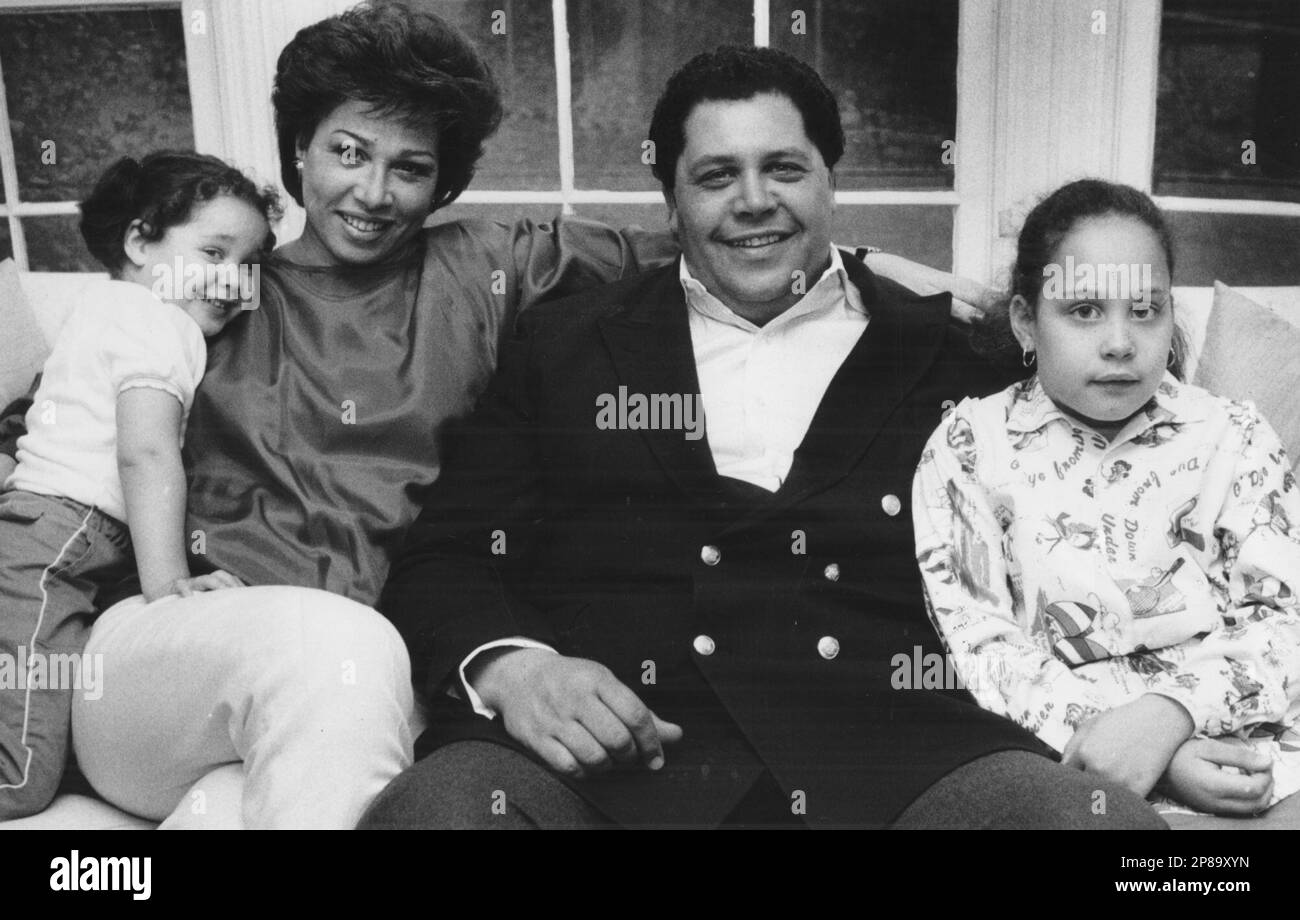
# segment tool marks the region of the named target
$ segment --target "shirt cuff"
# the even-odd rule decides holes
[[[134,375],[123,380],[118,389],[118,396],[131,389],[140,388],[156,389],[165,392],[178,400],[187,409],[186,401],[179,386],[174,381],[161,377],[141,375]]]
[[[460,691],[476,713],[490,719],[495,718],[497,714],[494,710],[486,706],[479,695],[466,680],[466,669],[477,656],[489,650],[501,647],[542,649],[553,652],[557,651],[549,645],[522,637],[513,637],[491,641],[476,648],[463,659],[459,667]]]

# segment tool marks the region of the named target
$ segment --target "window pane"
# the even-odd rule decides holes
[[[79,215],[61,215],[52,217],[26,218],[22,221],[28,253],[30,271],[67,272],[105,272],[105,268],[93,258],[87,250],[78,229]]]
[[[581,189],[654,190],[659,187],[642,158],[642,143],[646,138],[654,105],[671,74],[694,55],[725,43],[752,44],[753,32],[753,0],[567,0],[571,55],[576,184]]]
[[[20,198],[33,202],[79,200],[86,195],[105,166],[123,155],[137,156],[160,148],[190,148],[194,146],[181,15],[178,9],[66,13],[0,12],[0,58],[14,139]]]
[[[1297,116],[1297,101],[1300,97],[1300,5],[1291,0],[1166,0],[1163,6],[1154,177],[1156,194],[1196,197],[1267,199],[1300,202],[1300,120]]]
[[[532,0],[444,0],[427,6],[465,32],[484,55],[501,87],[505,116],[497,133],[489,140],[470,189],[479,190],[558,189],[559,183],[553,32],[549,3]]]
[[[833,239],[837,245],[850,249],[866,245],[875,246],[941,270],[951,271],[954,209],[946,206],[886,205],[841,205],[837,206],[833,228]]]
[[[846,152],[837,170],[839,189],[952,189],[953,165],[943,163],[944,143],[955,138],[958,2],[950,0],[774,0],[771,4],[770,45],[789,52],[814,67],[836,94],[846,135]]]
[[[13,257],[12,243],[10,231],[7,218],[0,218],[0,261]]]
[[[1211,286],[1216,279],[1230,285],[1251,286],[1300,286],[1300,218],[1266,217],[1253,215],[1165,212],[1174,238],[1176,259],[1175,284],[1185,286]]]

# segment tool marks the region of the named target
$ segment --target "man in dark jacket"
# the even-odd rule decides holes
[[[416,752],[425,757],[381,795],[362,826],[553,826],[646,825],[1134,827],[1162,825],[1137,795],[1051,760],[1050,752],[1012,722],[981,711],[961,689],[925,689],[913,680],[925,655],[941,651],[925,613],[914,553],[908,496],[921,448],[948,405],[1004,387],[1012,378],[974,357],[944,295],[922,298],[878,277],[830,244],[834,166],[844,147],[835,100],[814,72],[780,51],[731,48],[696,57],[672,78],[656,110],[649,137],[683,256],[676,264],[525,313],[490,389],[456,442],[387,586],[382,607],[404,633],[432,721]]]

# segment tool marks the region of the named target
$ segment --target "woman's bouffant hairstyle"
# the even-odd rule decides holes
[[[845,141],[837,103],[833,94],[813,69],[787,53],[770,48],[725,45],[694,57],[672,75],[655,107],[649,131],[649,139],[654,145],[653,173],[665,190],[672,192],[675,186],[675,169],[685,145],[685,122],[697,104],[707,100],[745,100],[762,93],[777,93],[789,98],[801,114],[806,134],[818,149],[828,169],[833,168],[843,154]]]
[[[460,31],[434,14],[394,2],[370,2],[300,30],[279,56],[272,98],[275,114],[282,182],[296,202],[302,203],[302,182],[295,163],[297,144],[307,145],[322,120],[347,100],[368,103],[377,114],[435,127],[438,137],[438,171],[433,210],[453,202],[470,183],[485,142],[501,123],[500,91],[487,65],[473,45]]]
[[[1022,349],[1013,334],[1010,319],[1010,302],[1018,294],[1035,309],[1045,281],[1045,269],[1055,261],[1058,246],[1080,220],[1110,216],[1130,217],[1139,220],[1155,233],[1166,256],[1169,275],[1172,280],[1175,262],[1172,236],[1164,215],[1148,195],[1131,186],[1090,178],[1071,182],[1059,188],[1040,201],[1028,214],[1019,235],[1016,260],[1011,273],[1010,289],[1006,296],[974,326],[972,342],[977,351],[1002,363],[1020,362]],[[1175,360],[1171,370],[1180,380],[1187,352],[1186,340],[1180,328],[1175,326],[1173,345]]]
[[[188,222],[195,206],[226,194],[247,203],[273,223],[283,215],[279,196],[271,187],[260,188],[241,171],[213,156],[187,151],[160,151],[146,155],[141,161],[126,156],[113,163],[101,176],[88,197],[80,204],[80,232],[91,254],[116,277],[127,262],[124,246],[127,231],[135,220],[141,221],[140,233],[147,242],[160,240],[169,228]],[[275,233],[269,232],[263,248],[268,252],[275,247]]]

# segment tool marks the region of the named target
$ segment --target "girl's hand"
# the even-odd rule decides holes
[[[1194,730],[1192,720],[1183,707],[1167,697],[1149,693],[1131,702],[1093,717],[1081,724],[1063,750],[1062,763],[1095,773],[1129,788],[1145,798],[1164,774],[1175,754]]]
[[[1162,786],[1171,797],[1193,808],[1214,814],[1248,816],[1256,814],[1268,807],[1273,791],[1272,759],[1269,755],[1235,739],[1227,740],[1195,738],[1184,743],[1175,754],[1162,781]]]
[[[145,601],[151,603],[159,598],[174,594],[185,597],[201,592],[241,587],[245,586],[243,582],[235,576],[222,570],[217,570],[212,573],[193,577],[178,578],[155,590],[144,590]]]

